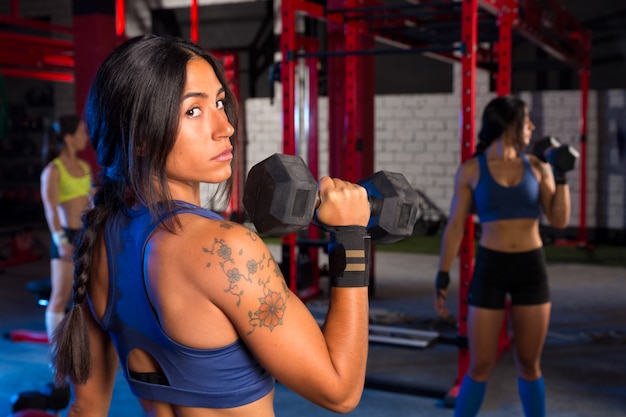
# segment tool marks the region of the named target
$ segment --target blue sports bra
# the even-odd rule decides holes
[[[124,374],[134,395],[144,399],[191,407],[228,408],[244,405],[264,397],[274,388],[275,380],[259,363],[240,339],[230,345],[215,349],[196,349],[182,345],[173,340],[164,332],[148,297],[145,282],[147,278],[147,267],[144,257],[144,250],[151,235],[158,226],[146,208],[116,214],[105,226],[105,241],[108,259],[110,288],[106,310],[100,323],[103,329],[108,332],[116,347]],[[128,369],[128,355],[134,349],[140,349],[148,353],[160,366],[163,374],[158,382],[141,380]],[[223,219],[215,213],[187,203],[177,202],[178,207],[175,213],[191,213],[211,219]]]
[[[488,222],[501,220],[525,218],[540,218],[539,184],[536,177],[533,173],[527,156],[522,153],[523,171],[522,180],[516,186],[505,187],[497,183],[490,174],[485,154],[479,154],[478,157],[480,171],[478,183],[473,191],[474,200],[479,218],[481,222]]]

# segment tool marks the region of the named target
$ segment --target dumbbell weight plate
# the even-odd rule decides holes
[[[560,142],[556,138],[552,136],[547,136],[538,140],[533,144],[532,153],[536,156],[542,161],[547,162],[547,158],[546,151],[550,149],[556,148],[560,146]]]
[[[357,182],[368,190],[368,196],[370,200],[371,217],[367,227],[374,243],[383,244],[393,243],[412,235],[415,224],[419,216],[419,194],[415,191],[402,174],[385,171],[379,171]]]
[[[60,410],[65,408],[68,406],[71,399],[71,391],[68,385],[62,387],[58,387],[53,383],[49,383],[40,391],[48,397],[48,404],[47,409],[54,410]]]
[[[298,156],[279,154],[274,154],[252,167],[248,174],[244,190],[243,203],[250,219],[254,224],[258,232],[264,234],[272,236],[281,236],[304,229],[310,224],[314,213],[317,196],[317,182],[313,177],[303,160]]]
[[[562,172],[566,172],[570,171],[574,169],[579,158],[579,154],[576,149],[569,145],[562,145],[557,148],[551,150],[548,157],[550,164],[551,164]]]
[[[13,395],[10,400],[12,407],[12,412],[17,412],[23,410],[33,409],[46,410],[48,403],[48,397],[44,394],[38,391],[26,391],[18,394]]]

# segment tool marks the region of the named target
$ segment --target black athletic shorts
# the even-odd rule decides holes
[[[73,229],[63,228],[68,239],[73,245],[77,245],[78,236],[81,229]],[[50,246],[50,259],[59,259],[60,257],[59,249],[52,239]]]
[[[492,250],[479,246],[477,251],[473,277],[469,289],[468,303],[473,306],[494,309],[504,309],[506,305],[506,298],[508,293],[513,305],[536,305],[549,302],[550,298],[544,251],[540,248],[528,252],[514,253],[501,252]]]

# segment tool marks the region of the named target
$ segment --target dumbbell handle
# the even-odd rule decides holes
[[[549,136],[549,141],[550,145],[545,148],[541,156],[543,161],[547,161],[547,156],[550,151],[559,147],[562,144],[555,137],[551,136],[550,138]]]

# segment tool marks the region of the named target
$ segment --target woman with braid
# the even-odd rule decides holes
[[[557,163],[549,164],[532,155],[523,154],[522,149],[528,145],[535,127],[529,118],[528,109],[523,100],[510,96],[492,99],[484,110],[475,157],[463,163],[457,171],[449,218],[443,237],[436,285],[435,310],[443,317],[447,316],[446,300],[449,272],[460,246],[466,218],[475,206],[481,225],[481,235],[467,301],[469,305],[467,321],[470,359],[468,371],[462,382],[455,404],[455,417],[476,416],[483,401],[487,380],[496,363],[499,335],[505,315],[506,299],[510,296],[512,322],[514,334],[514,354],[518,377],[519,392],[525,416],[545,416],[545,401],[544,384],[540,366],[540,359],[548,328],[551,307],[545,261],[539,229],[541,210],[552,226],[562,228],[568,224],[570,216],[570,194],[563,170]]]
[[[324,176],[319,182],[320,205],[317,216],[332,231],[341,250],[332,250],[344,262],[332,279],[329,310],[324,324],[321,328],[302,301],[288,289],[278,265],[262,240],[253,231],[200,207],[200,182],[219,184],[217,200],[230,190],[237,119],[236,101],[215,58],[195,44],[175,38],[149,35],[126,41],[112,52],[97,72],[87,101],[86,122],[103,173],[91,208],[84,217],[84,227],[76,253],[74,305],[55,336],[57,347],[54,365],[57,383],[71,382],[75,393],[68,416],[107,416],[118,362],[133,394],[138,398],[146,416],[170,417],[227,416],[275,416],[273,403],[275,379],[317,405],[339,413],[355,409],[363,390],[368,348],[368,224],[370,211],[364,187]],[[358,267],[346,268],[345,253],[360,253]]]
[[[78,233],[81,227],[81,214],[88,206],[91,196],[92,177],[89,165],[77,156],[78,152],[84,150],[87,144],[88,138],[85,124],[78,115],[65,115],[58,118],[44,138],[43,162],[45,167],[41,175],[41,194],[47,222],[52,238],[50,247],[51,293],[45,314],[45,323],[48,336],[50,339],[59,322],[63,319],[72,295],[73,260],[72,259]]]

